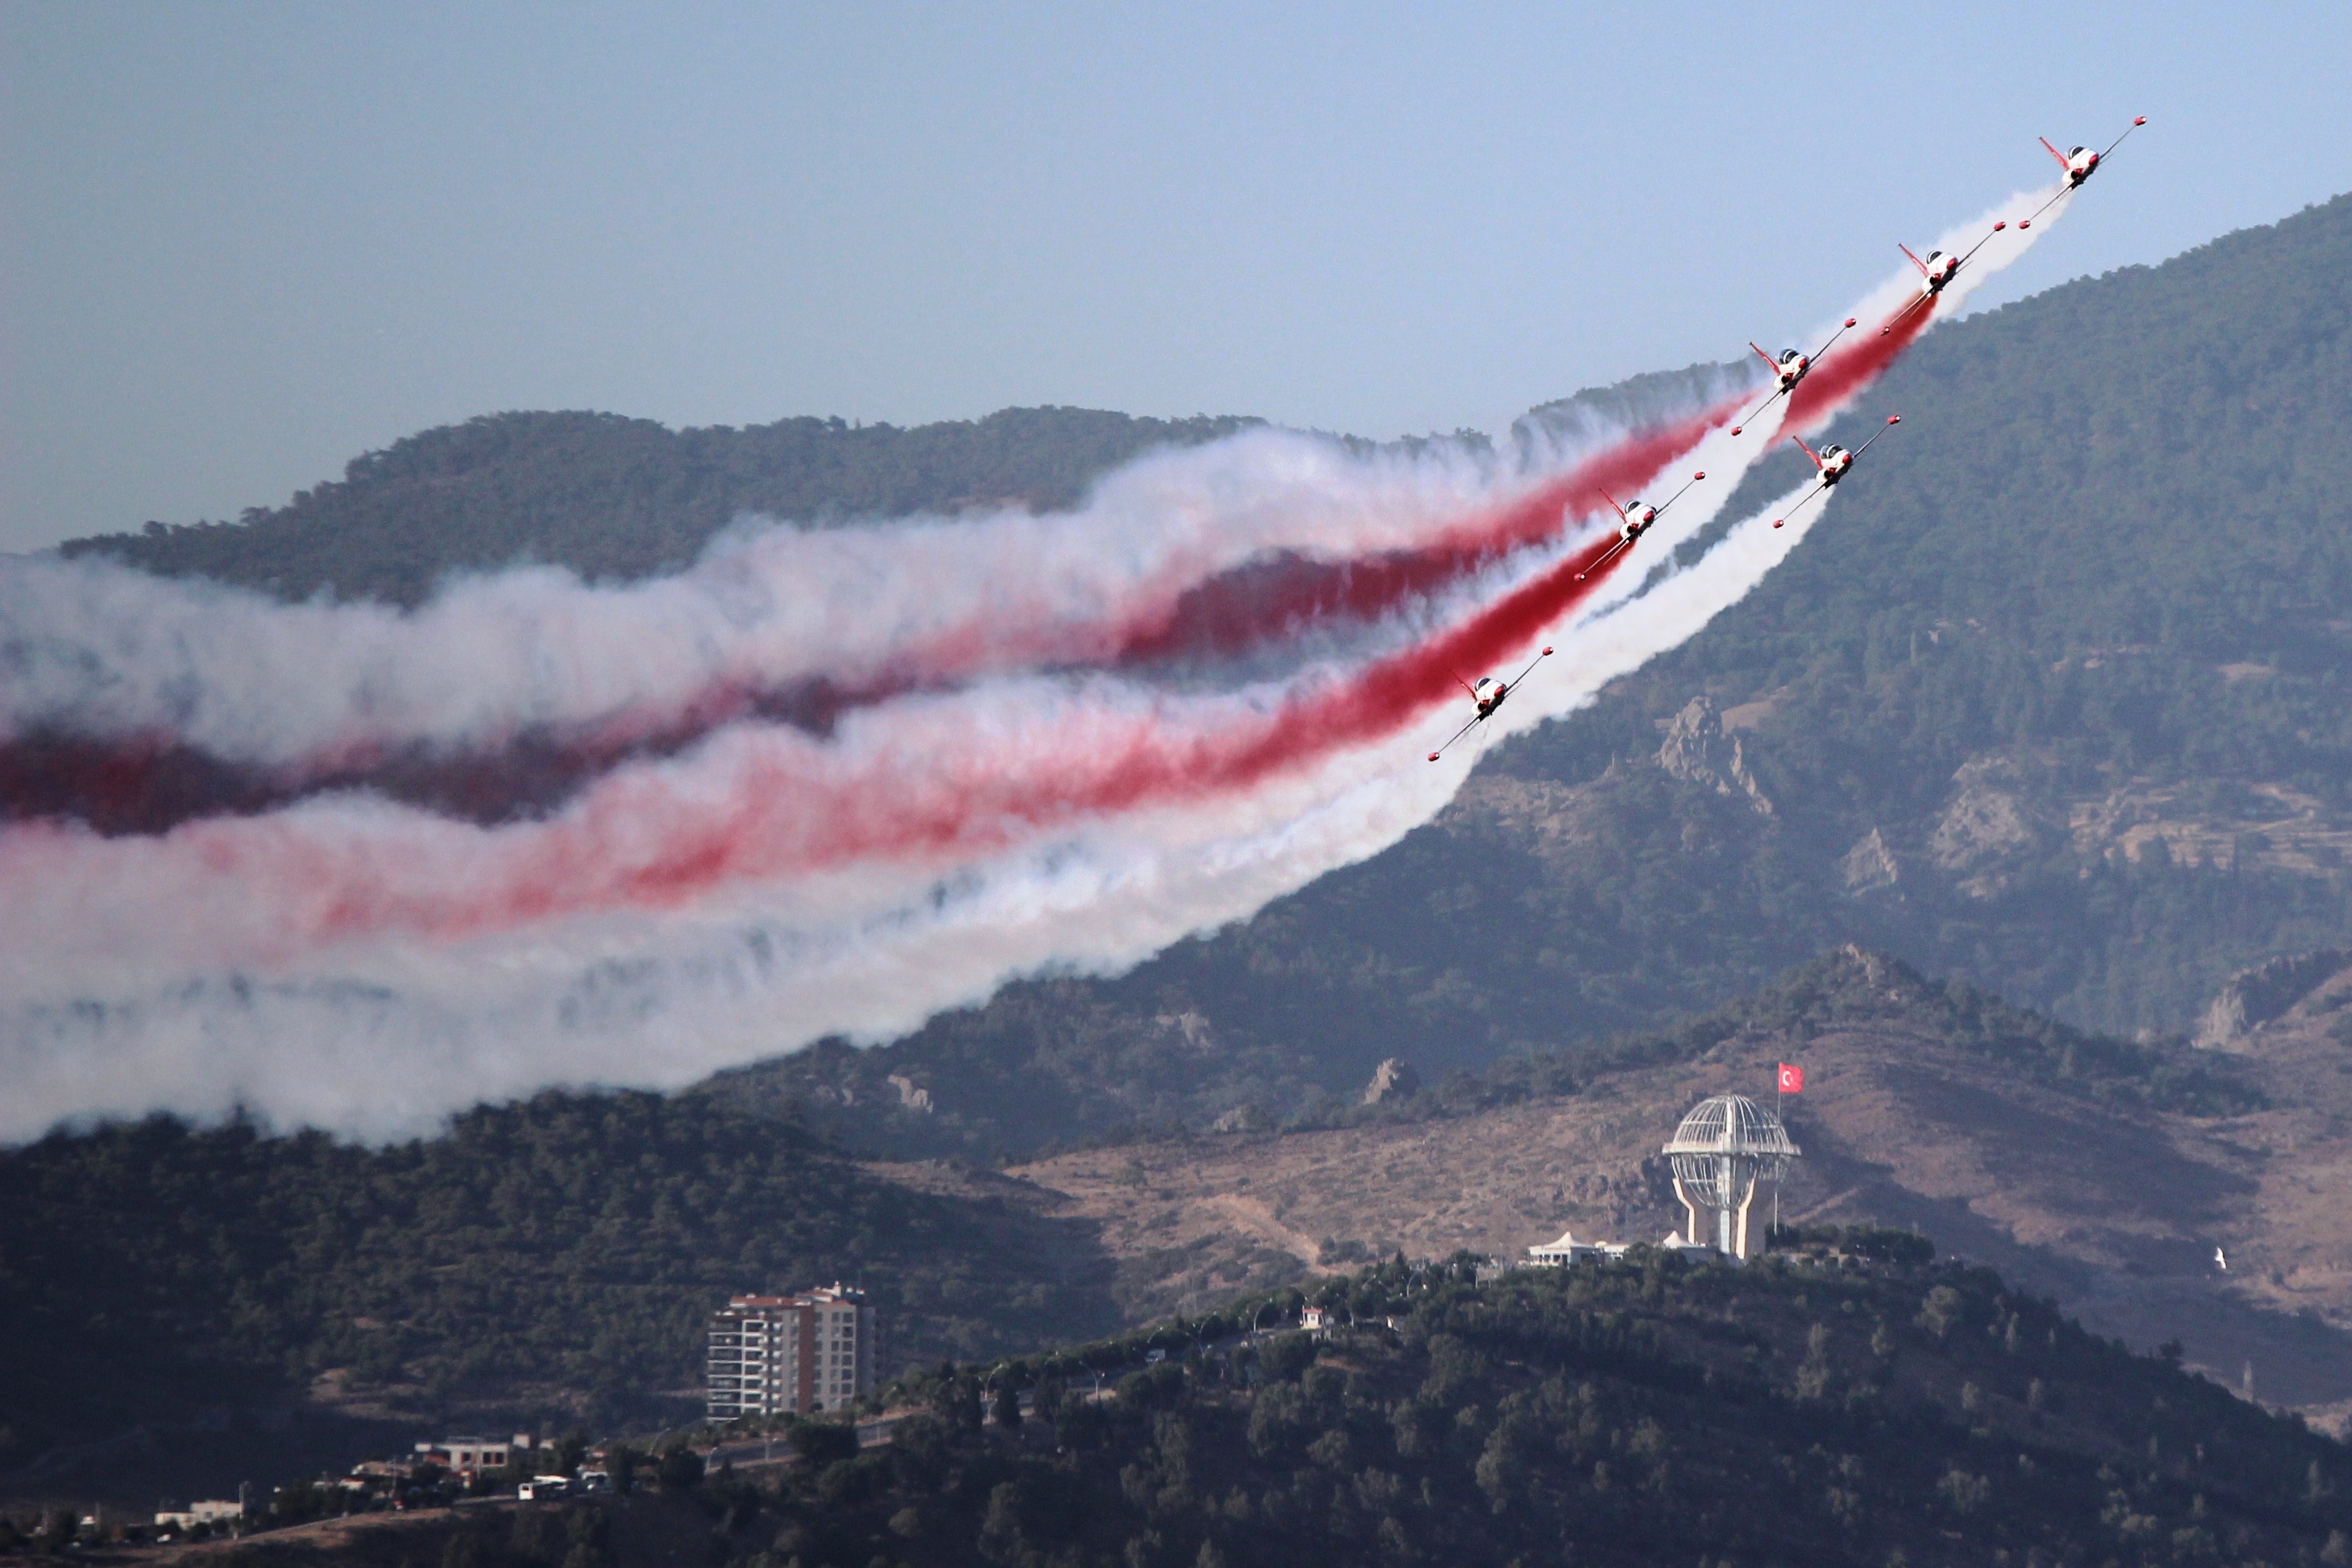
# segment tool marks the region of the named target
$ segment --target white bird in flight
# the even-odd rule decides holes
[[[2222,1248],[2217,1246],[2215,1253],[2215,1262],[2222,1271],[2227,1271],[2228,1267],[2225,1255]]]

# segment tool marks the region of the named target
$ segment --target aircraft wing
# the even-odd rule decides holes
[[[1582,581],[1613,559],[1617,554],[1629,548],[1633,541],[1624,538],[1621,535],[1617,543],[1583,571],[1577,574],[1576,580]]]
[[[1454,734],[1438,749],[1428,754],[1428,761],[1436,762],[1445,751],[1485,720],[1483,715],[1472,719]]]
[[[1798,515],[1803,508],[1827,491],[1831,486],[1817,480],[1814,486],[1783,517],[1775,520],[1772,526],[1776,529],[1783,527],[1789,519]]]

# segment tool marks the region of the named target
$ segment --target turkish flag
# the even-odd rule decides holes
[[[1802,1066],[1782,1063],[1778,1066],[1778,1089],[1780,1093],[1802,1093],[1804,1085],[1804,1073]]]

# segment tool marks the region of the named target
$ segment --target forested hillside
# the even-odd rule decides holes
[[[1083,1398],[1068,1374],[1108,1358],[1085,1354],[1013,1369],[1012,1382],[1035,1380],[1037,1416],[984,1428],[978,1376],[931,1384],[938,1416],[902,1426],[893,1445],[796,1478],[772,1504],[782,1523],[768,1562],[964,1563],[974,1542],[992,1563],[1676,1563],[2292,1562],[2345,1552],[2352,1453],[2167,1364],[2103,1342],[1987,1270],[1829,1261],[1825,1245],[1794,1267],[1688,1268],[1648,1249],[1622,1263],[1520,1271],[1480,1286],[1464,1270],[1371,1269],[1319,1293],[1365,1327],[1132,1372],[1108,1406]],[[1834,1239],[1867,1251],[1871,1236]]]
[[[684,1561],[751,1568],[1111,1565],[1244,1568],[1257,1564],[1815,1563],[2336,1564],[2352,1550],[2352,1453],[2155,1357],[2127,1354],[1990,1271],[1930,1263],[1909,1234],[1842,1230],[1746,1270],[1685,1264],[1646,1248],[1612,1264],[1526,1270],[1478,1284],[1463,1260],[1423,1270],[1388,1264],[1328,1281],[1317,1293],[1346,1327],[1238,1340],[1259,1301],[1048,1357],[929,1373],[899,1391],[917,1409],[863,1453],[841,1428],[814,1421],[787,1427],[801,1462],[756,1469],[665,1469],[661,1490],[572,1504],[433,1511],[327,1536],[297,1531],[247,1538],[236,1554],[264,1568],[459,1562],[509,1568],[660,1568]]]
[[[1895,964],[1892,981],[1875,977],[1879,961],[1846,951],[1798,966],[1760,988],[1661,1030],[1639,1030],[1510,1052],[1477,1067],[1458,1061],[1418,1091],[1364,1103],[1360,1081],[1335,1092],[1320,1089],[1322,1065],[1302,1049],[1284,1052],[1273,1030],[1227,1041],[1196,1014],[1156,1014],[1145,1029],[1131,1028],[1083,981],[1056,981],[1020,987],[986,1009],[949,1014],[898,1047],[862,1051],[831,1041],[794,1057],[717,1075],[697,1092],[803,1123],[850,1146],[888,1154],[984,1159],[1201,1131],[1192,1112],[1202,1100],[1228,1106],[1218,1131],[1303,1130],[1459,1115],[1533,1098],[1571,1097],[1597,1080],[1630,1069],[1692,1061],[1737,1038],[1778,1038],[1797,1045],[1857,1017],[1899,1017],[1908,1028],[1956,1043],[2052,1092],[2212,1117],[2252,1109],[2259,1100],[2232,1061],[2170,1038],[2137,1042],[2086,1032],[2013,1007],[1964,981],[1931,982]],[[1290,1018],[1279,973],[1234,994],[1250,1007]],[[1024,1021],[1035,1049],[985,1026],[1008,1018]],[[929,1102],[907,1103],[919,1087]]]
[[[908,428],[804,417],[754,427],[671,430],[653,421],[592,413],[507,413],[425,432],[352,461],[342,479],[320,484],[277,508],[249,508],[236,523],[146,524],[143,531],[68,541],[64,554],[102,553],[163,574],[205,576],[299,599],[317,591],[415,605],[449,573],[530,561],[565,565],[591,579],[632,579],[682,566],[743,514],[815,524],[1003,504],[1050,509],[1073,505],[1096,476],[1154,447],[1213,440],[1256,422],[1228,417],[1163,421],[1082,409],[1009,409],[979,420]]]
[[[2098,1031],[2185,1033],[2230,973],[2273,956],[2352,942],[2352,197],[2233,236],[2163,265],[2083,281],[1931,334],[1856,415],[1906,414],[1799,554],[1699,637],[1607,691],[1592,709],[1496,750],[1451,810],[1394,849],[1115,979],[1025,983],[872,1055],[812,1051],[725,1082],[841,1116],[842,1092],[901,1077],[930,1107],[863,1119],[885,1146],[937,1147],[951,1113],[990,1124],[980,1139],[1015,1148],[1178,1120],[1200,1126],[1250,1103],[1279,1120],[1359,1088],[1391,1055],[1429,1074],[1579,1042],[1715,1004],[1832,945],[1857,940]],[[1769,466],[1752,477],[1742,508],[1791,481]]]
[[[890,1326],[889,1367],[1101,1333],[1118,1321],[1082,1228],[892,1183],[832,1155],[798,1130],[698,1099],[546,1093],[526,1103],[466,1113],[440,1137],[375,1150],[310,1134],[272,1136],[244,1124],[202,1132],[163,1118],[51,1137],[0,1155],[0,1482],[35,1485],[42,1456],[134,1427],[191,1422],[217,1408],[262,1409],[303,1396],[358,1415],[420,1422],[540,1420],[661,1423],[698,1407],[704,1315],[731,1293],[841,1280],[866,1284]]]
[[[1774,1059],[1810,1061],[1818,1075],[1797,1122],[1807,1155],[1788,1190],[1791,1215],[1927,1223],[2110,1333],[2187,1340],[2189,1359],[2233,1376],[2242,1356],[2260,1361],[2264,1395],[2329,1416],[2339,1393],[2341,1291],[2327,1292],[2335,1233],[2300,1212],[2297,1175],[2338,1158],[2342,1093],[2305,1112],[2276,1112],[2272,1098],[2322,1075],[2304,1061],[2095,1038],[1867,954],[1835,954],[1677,1029],[1456,1075],[1399,1101],[1324,1108],[1334,1133],[1165,1140],[1013,1169],[856,1164],[789,1123],[714,1095],[565,1094],[462,1114],[442,1136],[380,1150],[240,1124],[200,1132],[164,1119],[58,1134],[0,1157],[0,1497],[94,1489],[116,1495],[226,1486],[290,1451],[302,1470],[447,1427],[659,1427],[694,1411],[703,1316],[730,1292],[840,1279],[864,1285],[883,1312],[887,1370],[1054,1350],[1112,1328],[1397,1251],[1516,1253],[1572,1219],[1580,1235],[1656,1236],[1673,1202],[1648,1155],[1696,1095],[1762,1082]],[[1955,1147],[2001,1166],[1998,1202],[1952,1178]],[[2242,1276],[2215,1279],[2194,1236],[2225,1234]]]

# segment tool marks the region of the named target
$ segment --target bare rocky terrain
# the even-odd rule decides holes
[[[1465,1115],[1315,1131],[1203,1134],[1061,1155],[989,1176],[929,1166],[889,1168],[1097,1227],[1129,1315],[1222,1302],[1239,1291],[1395,1253],[1438,1258],[1461,1249],[1512,1256],[1572,1228],[1580,1238],[1655,1240],[1679,1218],[1657,1151],[1690,1103],[1725,1090],[1769,1098],[1777,1061],[1802,1063],[1808,1090],[1787,1102],[1789,1126],[1804,1153],[1780,1199],[1786,1222],[1907,1225],[2063,1303],[2093,1328],[2146,1348],[2179,1339],[2189,1364],[2225,1384],[2341,1427],[2352,1404],[2352,962],[2336,969],[2273,1017],[2252,1019],[2215,1059],[2267,1107],[2206,1117],[2075,1090],[1943,1037],[1922,1021],[1916,976],[1854,949],[1842,959],[1883,988],[1884,1007],[1819,1030],[1746,1030],[1694,1060],[1601,1074],[1569,1097],[1541,1098]]]

